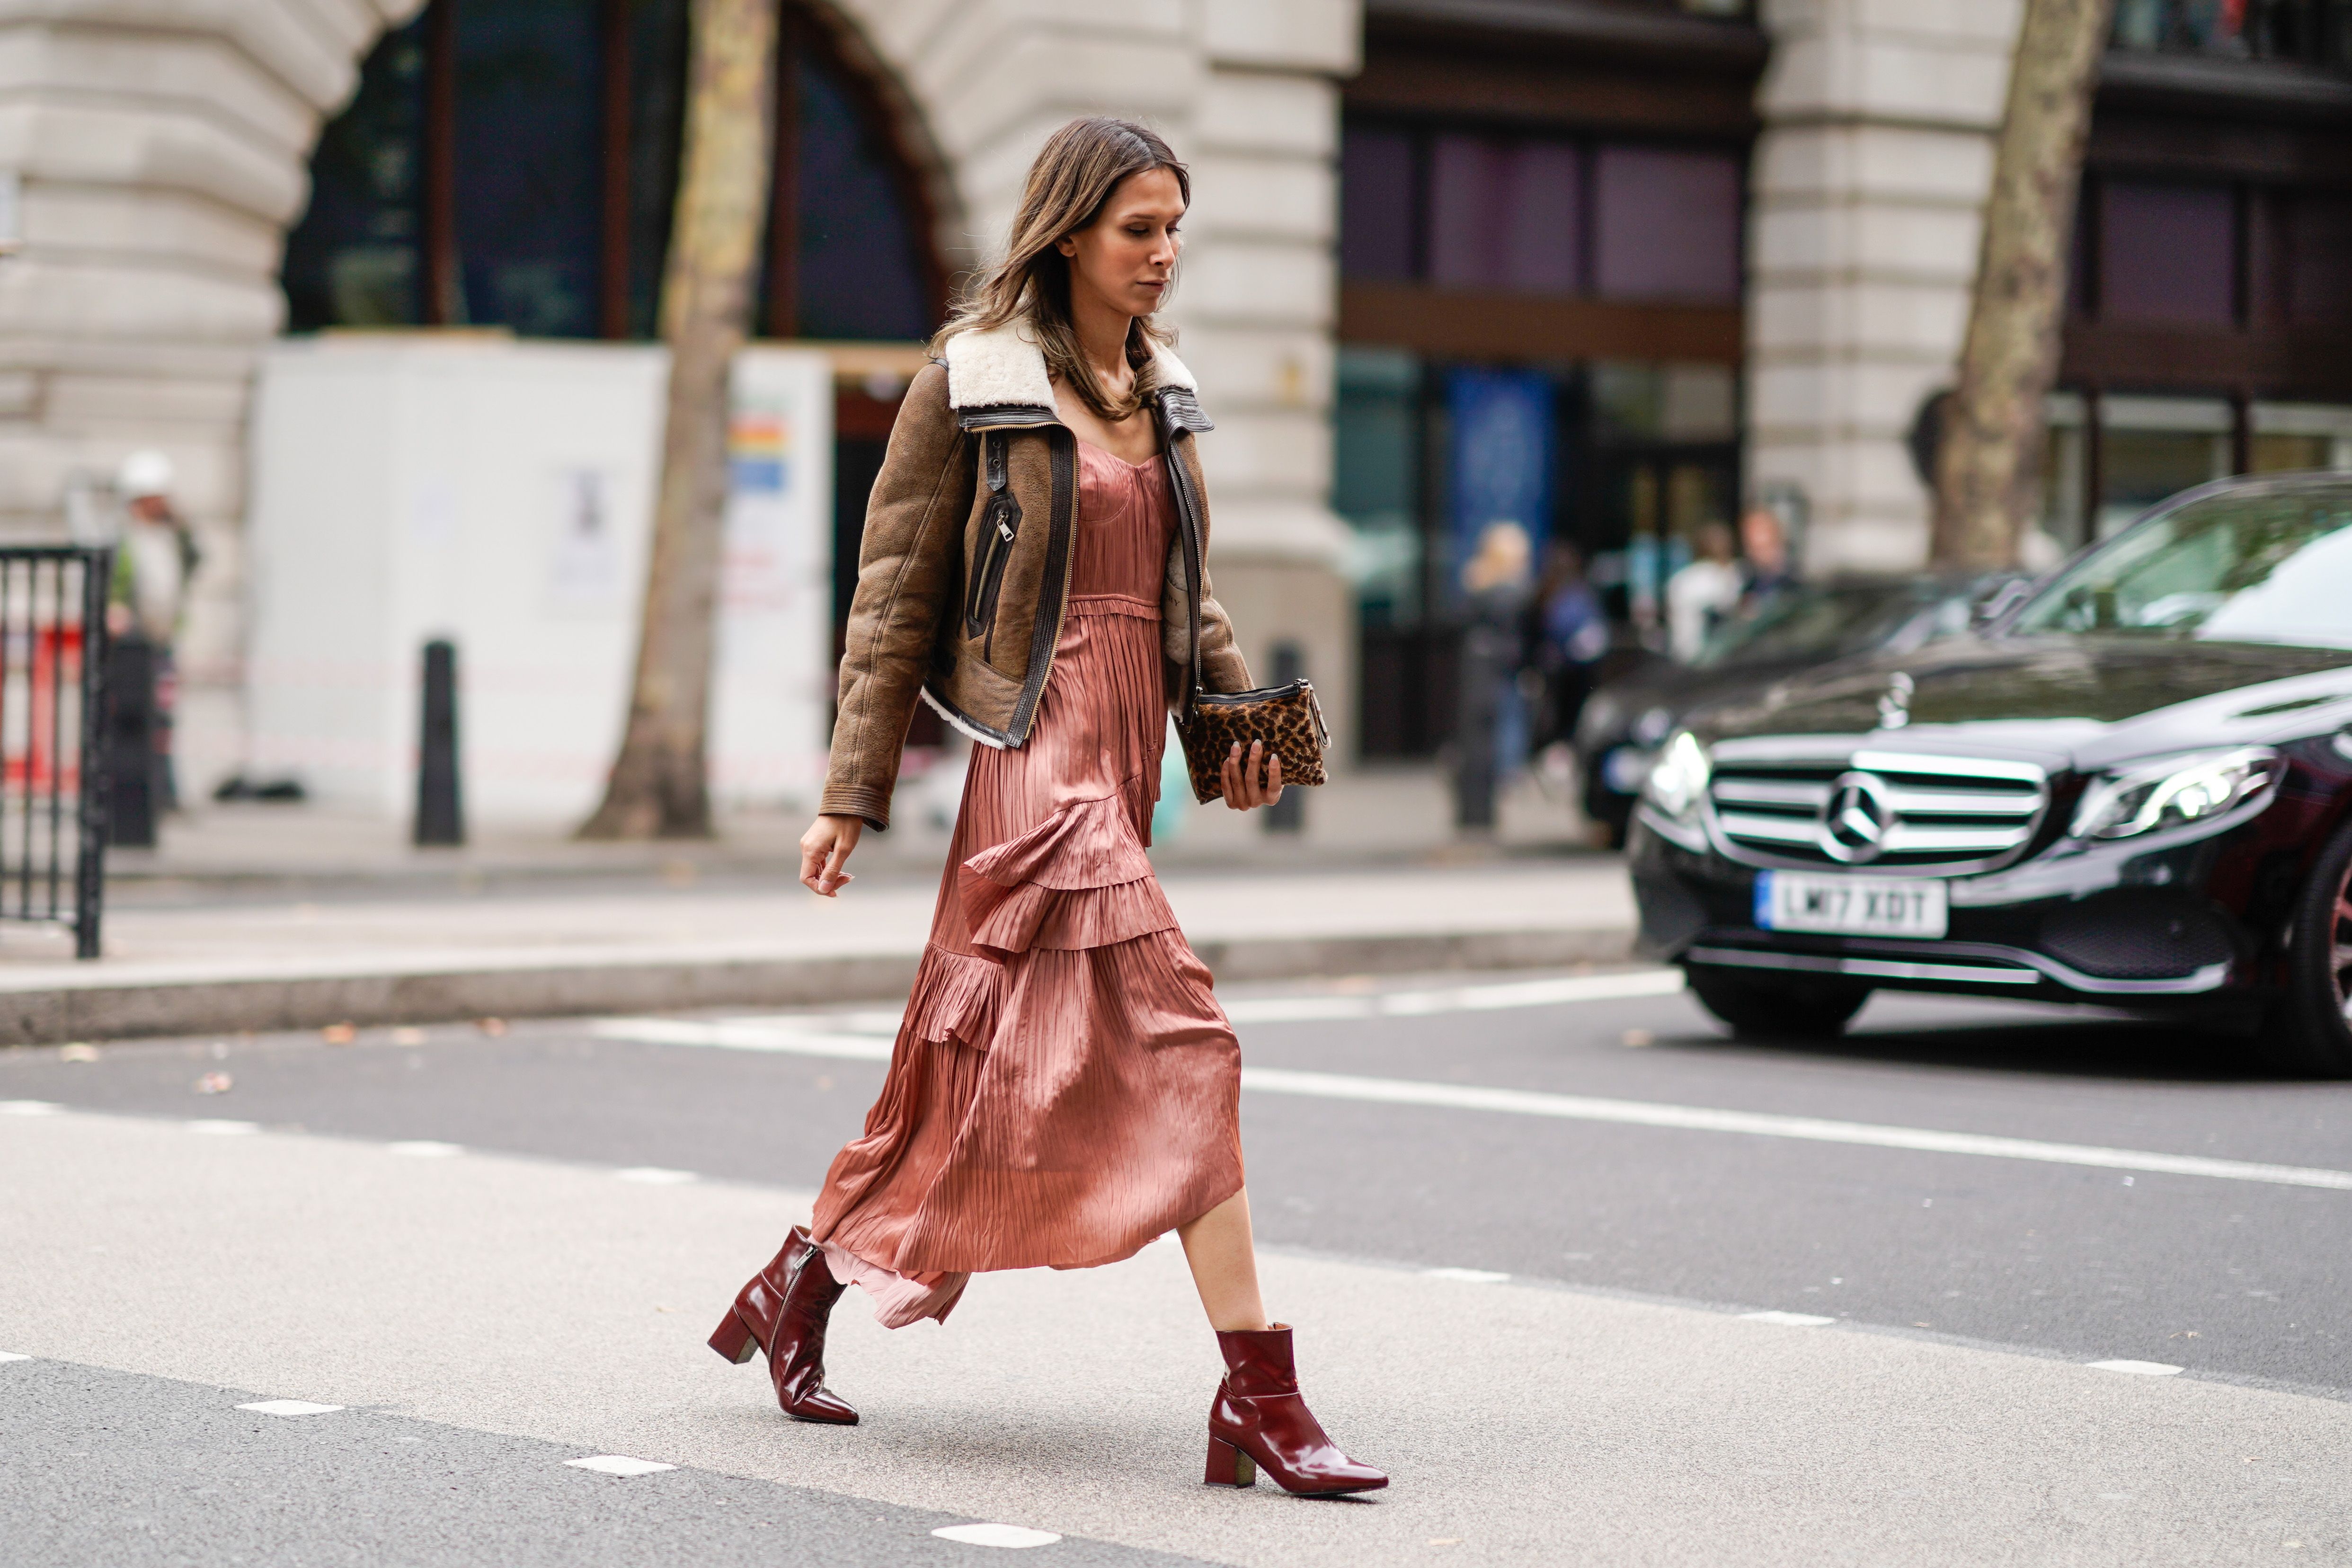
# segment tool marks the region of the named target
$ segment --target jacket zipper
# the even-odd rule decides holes
[[[1023,516],[1018,500],[1009,492],[1007,465],[1003,437],[982,433],[983,463],[989,496],[984,516],[990,531],[974,574],[965,612],[965,634],[983,637],[983,659],[992,659],[992,643],[1003,580]]]
[[[992,659],[992,645],[1003,578],[1017,532],[1002,515],[993,517],[994,529],[991,536],[982,569],[975,586],[977,598],[976,630],[983,633],[983,660]],[[1003,501],[1017,517],[1018,507],[1004,497]]]

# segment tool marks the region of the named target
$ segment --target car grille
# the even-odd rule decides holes
[[[1952,873],[1981,869],[2013,857],[2031,841],[2049,799],[2046,775],[2038,765],[2010,760],[1866,750],[1835,751],[1809,747],[1794,754],[1748,741],[1718,746],[1709,786],[1710,812],[1717,843],[1731,858],[1759,865]]]

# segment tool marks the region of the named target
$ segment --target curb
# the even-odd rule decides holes
[[[438,964],[273,974],[260,971],[199,978],[96,975],[72,984],[0,990],[0,1047],[180,1035],[310,1030],[340,1023],[365,1026],[448,1022],[488,1017],[536,1017],[679,1010],[719,1007],[780,1008],[900,999],[913,980],[918,955],[647,957],[638,949],[620,957],[577,952],[501,966]],[[1221,981],[1271,980],[1341,975],[1542,967],[1623,960],[1630,954],[1632,933],[1620,930],[1543,930],[1397,936],[1206,940],[1194,948]]]

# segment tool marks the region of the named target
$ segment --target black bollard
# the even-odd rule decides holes
[[[153,645],[133,632],[110,641],[104,655],[104,765],[108,843],[114,847],[150,848],[156,847],[156,658]]]
[[[456,673],[456,651],[451,642],[438,638],[424,645],[422,717],[414,842],[416,846],[457,846],[465,842],[458,763]]]
[[[1280,798],[1265,810],[1264,829],[1268,832],[1303,833],[1306,799],[1304,789],[1286,787]],[[1296,643],[1286,641],[1274,644],[1271,655],[1271,685],[1277,687],[1307,676],[1302,648]]]

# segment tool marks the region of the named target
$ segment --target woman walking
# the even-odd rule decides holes
[[[1297,1392],[1288,1327],[1267,1322],[1258,1289],[1238,1133],[1239,1047],[1144,855],[1170,707],[1193,689],[1247,690],[1250,677],[1202,567],[1209,526],[1194,434],[1211,427],[1155,314],[1172,282],[1190,176],[1157,135],[1126,121],[1087,118],[1056,131],[1031,168],[1005,258],[982,279],[908,391],[869,502],[822,815],[802,841],[803,883],[831,898],[865,827],[885,828],[908,720],[918,695],[977,742],[932,925],[879,1100],[829,1171],[813,1218],[745,1288],[710,1343],[738,1363],[763,1350],[786,1415],[851,1425],[856,1412],[824,1385],[824,1325],[845,1285],[859,1284],[887,1327],[948,1317],[973,1272],[1109,1264],[1175,1228],[1228,1369],[1210,1408],[1207,1481],[1248,1486],[1259,1466],[1291,1492],[1328,1495],[1382,1488],[1388,1478],[1333,1447]],[[1280,764],[1255,749],[1223,761],[1227,805],[1249,810],[1280,795]]]

